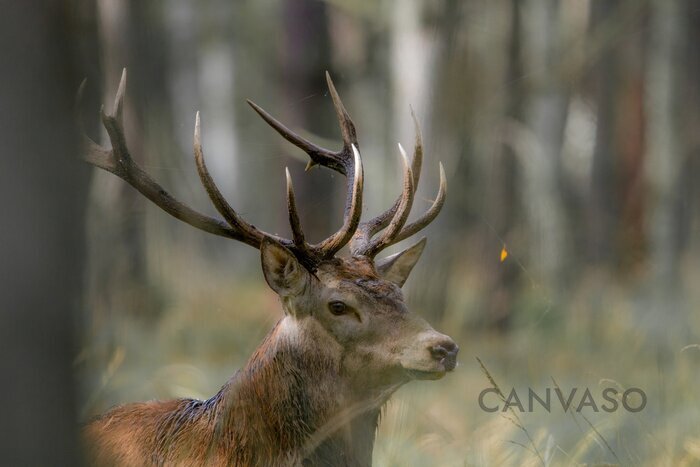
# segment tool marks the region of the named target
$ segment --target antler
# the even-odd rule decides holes
[[[316,146],[293,133],[253,103],[248,102],[263,118],[288,139],[308,152],[314,165],[324,165],[346,175],[348,185],[343,226],[329,238],[315,245],[306,244],[299,221],[291,179],[287,169],[287,202],[293,239],[289,240],[260,230],[247,222],[230,206],[216,185],[207,168],[201,143],[201,128],[199,111],[196,115],[194,135],[194,156],[199,177],[210,199],[224,221],[205,215],[189,207],[172,196],[133,160],[126,144],[123,123],[123,104],[126,85],[126,70],[124,68],[116,95],[112,114],[107,114],[101,109],[101,118],[112,145],[111,149],[104,148],[83,134],[85,148],[84,159],[95,166],[111,172],[131,185],[156,205],[174,217],[203,231],[240,241],[259,249],[264,237],[270,237],[291,250],[305,266],[312,270],[323,260],[331,257],[349,242],[359,223],[362,205],[363,171],[354,127],[328,75],[327,79],[340,124],[344,145],[340,151],[334,152]],[[84,82],[78,93],[79,101],[84,87]]]
[[[359,224],[362,209],[363,171],[358,145],[355,127],[340,98],[328,72],[326,72],[326,79],[336,112],[343,140],[343,147],[338,151],[332,151],[321,147],[296,134],[257,105],[250,100],[246,101],[263,119],[285,139],[306,152],[311,159],[306,169],[318,165],[325,166],[346,176],[347,180],[347,190],[343,226],[332,236],[316,245],[308,245],[310,249],[318,252],[324,258],[330,258],[346,244],[350,241]],[[288,178],[288,194],[293,192],[291,188],[291,182]],[[294,227],[291,211],[293,203],[290,204],[290,221]]]
[[[311,159],[307,168],[316,165],[327,167],[346,176],[347,186],[343,224],[339,230],[326,239],[316,244],[307,244],[300,224],[292,182],[288,169],[286,170],[287,204],[292,235],[291,240],[262,231],[245,221],[228,203],[216,185],[207,168],[201,143],[200,114],[196,114],[194,136],[194,156],[199,177],[212,203],[225,221],[198,212],[173,197],[133,160],[126,145],[123,123],[123,104],[126,85],[126,70],[124,68],[115,98],[113,114],[107,114],[101,109],[101,118],[112,145],[111,149],[104,148],[83,134],[85,149],[84,159],[91,164],[114,174],[131,185],[152,202],[174,217],[203,231],[240,241],[259,249],[264,238],[269,237],[291,250],[304,266],[313,271],[321,261],[332,257],[350,241],[352,254],[373,257],[381,250],[414,234],[429,224],[438,214],[444,202],[446,187],[444,171],[440,164],[440,190],[431,208],[415,222],[405,225],[412,206],[415,188],[419,180],[422,162],[422,141],[415,116],[411,110],[416,127],[416,140],[413,160],[410,166],[403,148],[398,145],[404,164],[404,180],[402,194],[392,207],[372,220],[360,224],[363,187],[363,171],[355,127],[340,98],[328,73],[326,78],[338,119],[344,145],[338,152],[322,148],[294,133],[253,102],[247,102],[268,124],[290,142],[305,151]],[[84,87],[83,82],[78,93],[79,101]],[[371,238],[384,229],[377,238]]]
[[[170,194],[133,161],[126,144],[123,125],[123,105],[127,74],[124,68],[114,102],[114,109],[112,114],[106,114],[103,107],[100,112],[102,122],[108,134],[112,147],[111,149],[104,148],[82,133],[85,150],[83,157],[88,163],[112,173],[127,182],[155,204],[172,216],[189,224],[199,229],[213,234],[242,241],[249,244],[250,240],[240,232],[218,219],[202,214],[179,201]],[[78,93],[78,101],[80,100],[85,83],[83,82]]]

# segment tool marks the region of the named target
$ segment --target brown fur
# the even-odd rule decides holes
[[[127,404],[113,409],[91,422],[86,429],[91,458],[96,465],[184,465],[284,466],[289,465],[371,466],[372,450],[381,407],[395,390],[410,379],[396,359],[416,336],[435,332],[421,320],[412,319],[402,302],[400,289],[378,277],[371,262],[361,257],[348,260],[333,259],[320,266],[315,276],[305,271],[292,286],[301,291],[292,297],[282,297],[287,316],[279,321],[247,363],[209,400],[180,399],[172,401]],[[323,305],[327,293],[349,294],[368,307],[357,311],[357,317],[332,317]]]

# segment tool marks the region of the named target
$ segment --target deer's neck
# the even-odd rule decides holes
[[[285,318],[278,323],[244,367],[228,382],[217,396],[219,408],[218,428],[224,439],[237,449],[254,456],[260,452],[269,452],[269,459],[248,458],[251,463],[279,462],[286,458],[292,464],[308,459],[315,465],[371,465],[371,458],[381,401],[364,399],[350,390],[340,371],[341,352],[333,347],[337,343],[330,341],[324,342],[324,335],[313,335],[314,329],[297,329],[301,325],[291,318]]]

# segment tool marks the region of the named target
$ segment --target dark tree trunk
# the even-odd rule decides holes
[[[284,91],[284,107],[287,112],[284,117],[291,127],[304,130],[336,141],[340,141],[334,110],[326,90],[325,71],[330,69],[330,43],[325,3],[308,0],[293,0],[283,3],[283,25],[280,62],[281,78],[278,82]],[[345,180],[336,176],[331,177],[331,172],[321,169],[314,169],[304,175],[300,169],[303,165],[298,162],[291,166],[303,226],[312,241],[318,241],[341,226],[340,216],[335,214],[342,212],[339,196],[332,196],[331,193],[339,193],[339,188],[344,187]],[[334,80],[342,97],[342,81],[337,75]],[[271,179],[282,181],[282,170],[277,167],[279,176]]]
[[[504,143],[493,168],[493,181],[485,188],[489,190],[487,198],[489,205],[488,211],[492,216],[492,226],[495,232],[489,230],[485,233],[491,240],[486,240],[490,252],[488,293],[486,295],[488,302],[485,312],[486,325],[501,331],[507,330],[513,309],[514,296],[517,292],[517,284],[520,274],[520,267],[512,260],[499,261],[497,253],[500,249],[507,246],[517,224],[517,161],[513,146]],[[523,90],[519,78],[523,75],[522,58],[522,19],[518,0],[511,0],[510,36],[508,40],[507,60],[504,87],[509,91],[506,104],[505,117],[511,121],[521,121],[523,117]]]
[[[620,58],[624,72],[621,84],[616,126],[616,147],[619,154],[617,167],[616,184],[617,212],[614,240],[616,252],[613,256],[614,264],[622,275],[634,274],[643,262],[646,255],[646,247],[644,197],[646,187],[644,181],[644,160],[646,137],[644,103],[644,65],[645,33],[634,31],[637,40],[628,40]]]
[[[80,465],[77,439],[76,400],[72,363],[76,348],[74,338],[82,275],[83,207],[86,194],[86,169],[79,160],[72,116],[73,97],[80,80],[73,71],[73,58],[69,44],[69,20],[64,2],[52,1],[13,2],[2,1],[0,21],[3,84],[0,88],[0,104],[3,109],[0,120],[4,154],[0,161],[0,196],[3,201],[3,226],[0,230],[0,256],[2,260],[0,323],[0,400],[4,401],[0,425],[0,453],[4,465]]]
[[[586,229],[588,233],[585,237],[588,254],[588,261],[593,264],[605,263],[610,264],[610,257],[614,250],[613,235],[617,210],[615,192],[616,149],[615,144],[615,125],[618,106],[617,97],[619,93],[619,74],[617,68],[619,60],[618,46],[611,44],[604,49],[593,69],[594,92],[597,105],[596,136],[589,189]],[[591,5],[591,27],[594,32],[603,27],[616,9],[617,1],[595,0]]]

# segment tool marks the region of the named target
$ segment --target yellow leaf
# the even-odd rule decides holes
[[[508,256],[508,251],[507,251],[505,246],[503,246],[503,247],[500,254],[500,261],[503,262]]]

